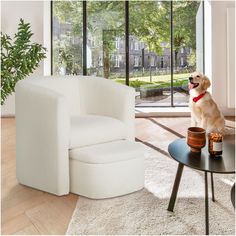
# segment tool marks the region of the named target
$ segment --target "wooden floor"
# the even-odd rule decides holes
[[[1,172],[2,180],[2,194],[1,198],[2,214],[2,234],[19,234],[23,235],[30,234],[65,234],[68,224],[70,220],[78,198],[78,195],[71,194],[67,196],[59,197],[18,184],[16,178],[15,172],[16,168],[15,161],[15,118],[1,118],[2,124],[1,141],[2,147],[1,154],[2,174]]]
[[[2,234],[19,234],[24,235],[31,234],[65,234],[68,224],[70,220],[78,198],[78,195],[70,194],[67,196],[59,197],[18,184],[15,174],[16,167],[15,162],[15,118],[2,118],[1,145],[1,172],[2,184],[1,188],[2,192],[1,199],[1,210],[2,214],[1,231]],[[160,152],[167,153],[167,149],[168,143],[165,142],[165,137],[171,137],[173,140],[186,135],[186,130],[190,123],[190,118],[179,118],[169,117],[167,118],[140,118],[136,119],[136,137],[138,141],[141,141]],[[226,124],[231,127],[235,126],[234,118],[228,118]],[[230,137],[234,142],[234,137]]]

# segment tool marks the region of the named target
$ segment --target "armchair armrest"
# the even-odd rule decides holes
[[[16,175],[19,182],[25,185],[58,195],[69,194],[69,159],[68,155],[69,135],[69,117],[66,102],[63,96],[49,89],[34,84],[25,80],[17,83],[16,88]]]
[[[132,88],[107,79],[93,77],[86,80],[90,80],[90,84],[87,88],[80,91],[86,101],[84,102],[85,106],[84,105],[87,114],[92,114],[108,116],[118,119],[124,123],[126,127],[127,133],[127,139],[134,140],[135,113],[135,90]]]

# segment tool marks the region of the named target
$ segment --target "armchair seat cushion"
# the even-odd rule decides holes
[[[109,142],[119,140],[126,139],[126,132],[124,123],[117,119],[105,116],[91,115],[84,115],[82,116],[77,116],[71,117],[70,128],[70,149],[92,145],[96,144]]]

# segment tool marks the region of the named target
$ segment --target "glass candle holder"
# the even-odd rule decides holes
[[[217,156],[222,155],[223,149],[223,137],[221,133],[213,132],[215,133],[209,133],[208,136],[208,148],[210,155],[215,156]]]

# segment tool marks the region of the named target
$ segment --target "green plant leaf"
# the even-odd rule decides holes
[[[6,34],[1,33],[1,105],[3,105],[8,96],[14,92],[16,83],[32,73],[38,67],[39,63],[42,59],[46,58],[46,48],[40,44],[31,42],[31,38],[33,35],[30,28],[31,28],[30,23],[25,23],[23,19],[20,19],[20,22],[18,26],[18,30],[13,39]]]

